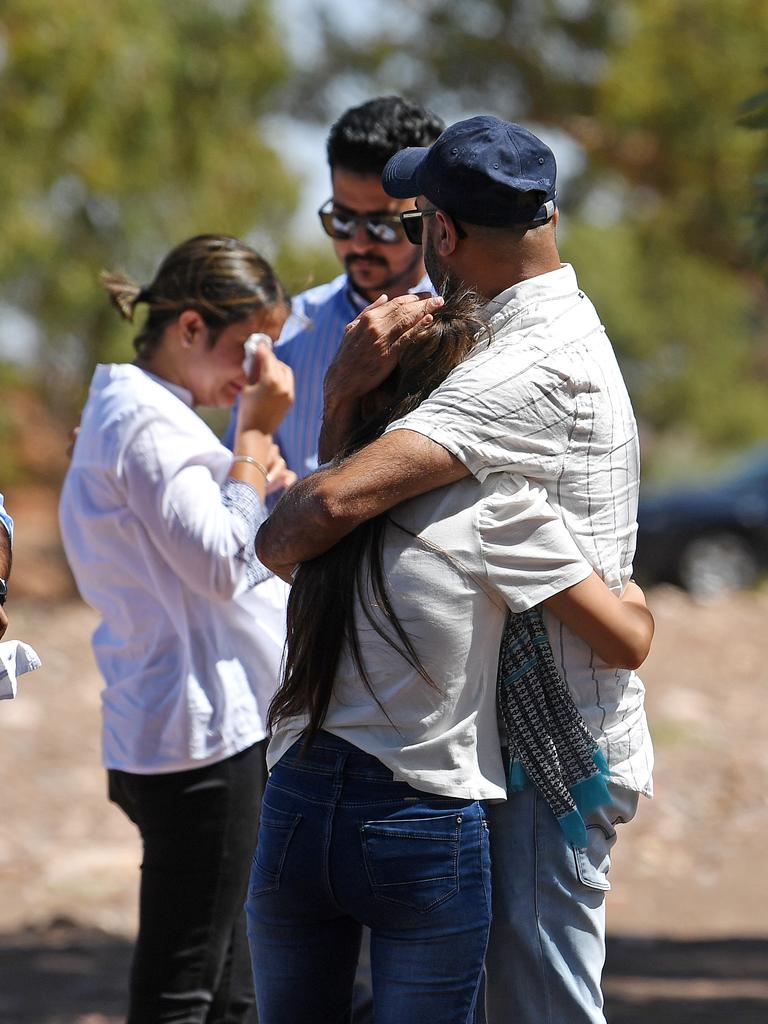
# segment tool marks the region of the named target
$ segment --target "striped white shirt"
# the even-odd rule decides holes
[[[518,473],[543,488],[584,555],[611,588],[619,592],[630,576],[635,543],[639,466],[637,429],[630,401],[610,342],[591,302],[579,288],[573,268],[564,264],[560,269],[517,284],[500,294],[491,304],[492,342],[481,344],[419,408],[387,429],[411,429],[435,440],[462,461],[480,482],[494,472]],[[605,668],[587,645],[545,610],[545,617],[555,660],[581,712],[606,755],[616,783],[650,795],[653,754],[643,706],[644,688],[635,672]]]

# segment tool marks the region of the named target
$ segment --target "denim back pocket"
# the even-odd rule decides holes
[[[454,813],[427,818],[399,819],[367,822],[361,828],[364,860],[372,890],[376,898],[419,911],[429,911],[453,896],[459,890],[458,871],[458,859],[461,834],[462,816]]]
[[[263,805],[261,813],[257,846],[251,869],[249,888],[249,896],[254,896],[278,890],[284,863],[293,834],[301,819],[301,813],[288,813]]]

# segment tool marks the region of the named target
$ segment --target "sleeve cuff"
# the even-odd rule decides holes
[[[258,559],[255,552],[255,539],[259,528],[268,516],[267,510],[257,491],[248,484],[230,477],[221,487],[222,501],[225,508],[243,524],[245,531],[244,540],[234,557],[245,565],[249,590],[273,575]]]

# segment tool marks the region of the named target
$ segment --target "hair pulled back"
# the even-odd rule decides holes
[[[206,234],[193,237],[179,244],[165,257],[150,284],[141,286],[122,273],[102,272],[100,279],[113,304],[124,318],[132,323],[137,304],[148,304],[148,314],[144,326],[132,343],[140,358],[147,358],[159,344],[165,328],[185,310],[196,310],[212,333],[211,344],[226,326],[244,319],[261,309],[289,305],[289,298],[268,262],[252,249],[237,239],[229,236]]]
[[[369,625],[432,686],[437,685],[427,674],[407,634],[395,614],[388,595],[382,555],[385,526],[389,523],[404,530],[385,513],[360,525],[327,553],[301,565],[289,594],[287,625],[288,629],[284,678],[269,707],[268,722],[270,729],[283,717],[306,714],[309,720],[303,736],[307,747],[321,728],[327,712],[343,647],[346,642],[356,669],[374,701],[378,701],[365,668],[354,619],[356,598]],[[411,336],[392,375],[378,393],[379,408],[348,438],[340,454],[345,457],[381,435],[388,424],[416,408],[472,350],[479,333],[488,332],[487,322],[481,317],[479,296],[465,289],[447,298],[444,306],[433,314],[434,320]],[[390,628],[384,631],[373,610],[386,619]]]

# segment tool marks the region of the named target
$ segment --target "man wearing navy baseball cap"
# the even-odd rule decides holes
[[[475,225],[502,228],[540,225],[550,220],[555,212],[556,189],[556,164],[554,154],[542,141],[523,127],[489,116],[477,116],[447,128],[431,147],[412,147],[402,150],[388,161],[382,177],[383,187],[390,196],[405,199],[423,194],[432,204],[451,216]]]
[[[561,263],[557,247],[556,163],[550,148],[524,127],[486,115],[452,124],[431,146],[406,149],[389,159],[381,180],[389,196],[415,201],[400,217],[410,241],[421,246],[432,283],[443,296],[468,285],[483,299],[490,333],[419,407],[389,426],[385,434],[350,457],[298,483],[261,530],[256,548],[263,562],[285,578],[299,563],[320,555],[360,523],[402,502],[470,475],[483,482],[492,474],[518,474],[543,488],[584,555],[612,589],[621,593],[631,576],[639,476],[638,437],[632,407],[607,334],[570,265]],[[652,748],[643,706],[644,686],[632,670],[608,669],[584,643],[543,610],[555,662],[609,766],[611,801],[587,818],[587,847],[571,844],[536,787],[511,788],[506,802],[489,805],[493,882],[493,918],[487,958],[486,1012],[489,1024],[605,1024],[600,984],[605,952],[605,892],[617,824],[633,818],[640,794],[651,795]],[[353,322],[326,377],[323,458],[328,459],[357,416],[363,395],[349,388],[350,370],[374,352],[379,371],[369,374],[369,390],[377,388],[397,365],[400,340],[414,320],[382,297]],[[520,588],[532,587],[548,563],[546,550],[528,556]]]

